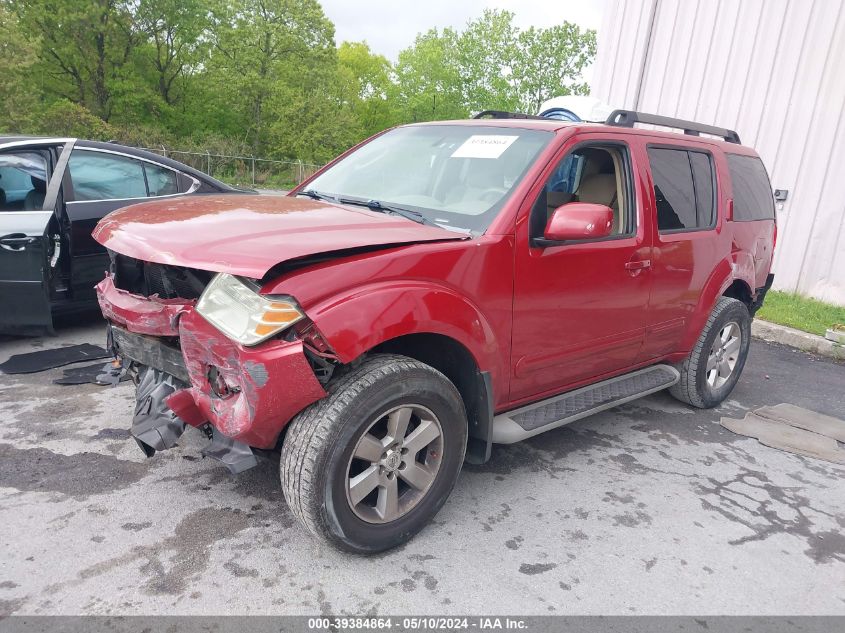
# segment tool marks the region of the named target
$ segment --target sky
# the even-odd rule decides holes
[[[480,16],[485,8],[509,10],[515,14],[515,23],[519,28],[536,27],[547,27],[567,20],[585,28],[599,29],[606,0],[320,0],[325,13],[335,24],[337,42],[365,40],[374,52],[384,55],[391,61],[396,61],[399,51],[411,45],[416,35],[433,27],[454,27],[460,29],[471,19]]]

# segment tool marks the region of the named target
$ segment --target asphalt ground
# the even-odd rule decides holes
[[[62,369],[27,375],[0,375],[0,614],[705,614],[845,614],[845,467],[772,449],[721,428],[720,416],[742,417],[747,409],[787,402],[845,419],[845,366],[791,349],[754,340],[747,367],[731,398],[718,410],[696,411],[660,393],[547,433],[521,444],[496,447],[488,465],[465,468],[452,496],[435,520],[406,546],[370,559],[341,553],[312,539],[293,519],[284,502],[278,479],[278,456],[236,477],[199,454],[205,441],[198,432],[187,431],[178,447],[147,460],[128,435],[135,393],[131,382],[114,387],[52,385]],[[62,328],[58,336],[39,339],[0,339],[0,363],[11,354],[82,342],[103,343],[103,326],[92,316]]]

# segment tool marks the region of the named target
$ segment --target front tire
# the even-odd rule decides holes
[[[375,354],[328,385],[328,396],[299,413],[290,424],[281,450],[280,473],[284,495],[294,515],[309,531],[341,549],[358,553],[376,553],[406,542],[439,511],[454,486],[464,458],[467,436],[467,420],[462,398],[453,384],[436,369],[402,355]]]
[[[747,358],[751,337],[750,327],[751,317],[745,304],[733,298],[721,297],[714,308],[690,356],[676,368],[680,371],[680,381],[668,390],[676,399],[699,408],[711,408],[717,406],[729,396],[741,375]]]

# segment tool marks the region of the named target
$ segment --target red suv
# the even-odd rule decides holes
[[[174,446],[187,425],[200,428],[211,440],[204,452],[237,473],[256,464],[256,450],[281,448],[280,477],[287,503],[306,528],[341,548],[374,553],[406,541],[438,511],[454,486],[463,460],[478,464],[490,458],[492,443],[512,443],[667,387],[677,399],[697,407],[713,407],[727,398],[742,372],[750,342],[750,322],[772,281],[770,270],[776,235],[772,192],[762,161],[729,130],[629,111],[615,111],[605,124],[570,123],[494,111],[472,120],[416,124],[391,129],[349,150],[285,197],[219,195],[144,203],[116,211],[100,222],[94,235],[111,253],[111,270],[97,288],[113,351],[128,364],[138,386],[132,434],[147,455]],[[686,134],[634,128],[635,122],[678,128]]]

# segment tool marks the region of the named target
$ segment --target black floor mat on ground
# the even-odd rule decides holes
[[[126,372],[121,372],[119,368],[115,371],[111,363],[106,363],[98,362],[93,364],[80,367],[75,367],[63,370],[63,376],[53,380],[53,384],[64,385],[97,384],[98,385],[111,385],[130,379]]]
[[[86,343],[72,346],[50,349],[34,352],[14,355],[0,365],[0,371],[7,374],[22,374],[40,372],[45,370],[70,364],[98,359],[108,358],[112,356],[102,347]]]

